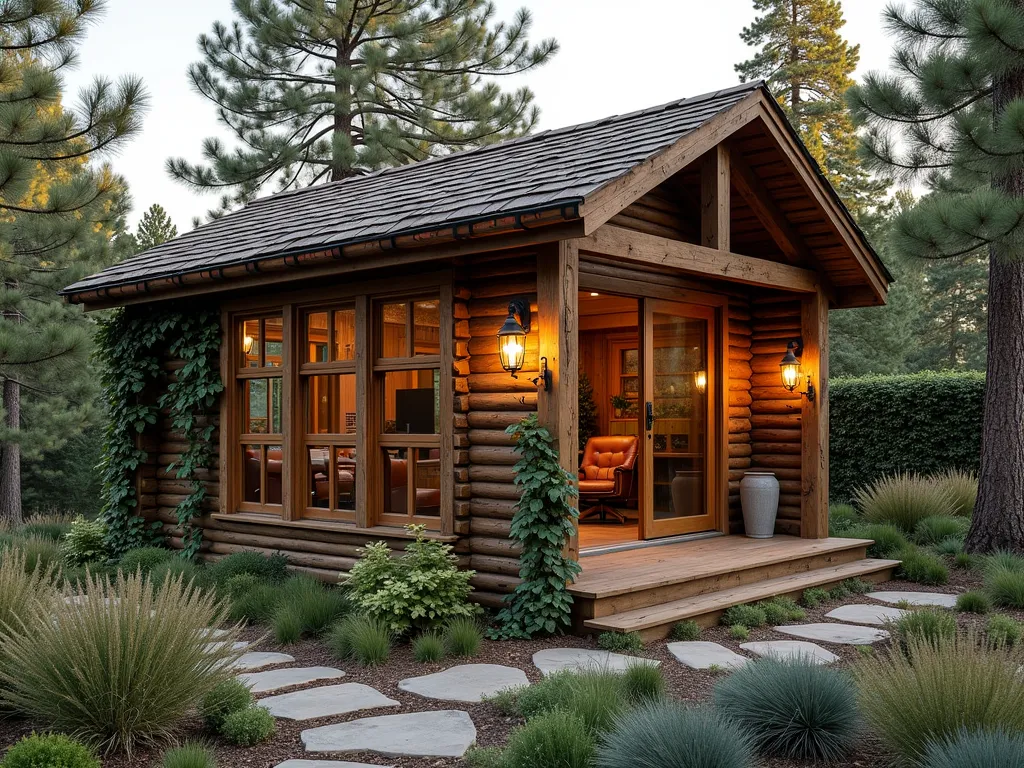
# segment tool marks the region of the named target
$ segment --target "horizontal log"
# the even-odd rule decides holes
[[[471,601],[489,609],[500,609],[505,605],[504,601],[505,595],[500,593],[487,592],[480,590],[473,590],[468,597]]]
[[[519,560],[515,558],[490,556],[484,555],[472,555],[470,559],[470,568],[480,573],[495,573],[507,575],[519,575],[521,566]]]
[[[521,457],[514,447],[499,446],[473,445],[468,452],[468,459],[470,463],[480,465],[512,465],[518,462]]]
[[[800,442],[802,439],[802,431],[799,429],[753,429],[750,434],[751,438],[755,441],[772,442]]]
[[[469,411],[532,411],[537,409],[538,396],[536,392],[528,393],[470,393],[468,397]]]
[[[745,347],[740,347],[730,346],[728,349],[728,357],[730,360],[743,361],[747,361],[751,360],[753,355],[749,348]]]
[[[745,419],[751,416],[751,407],[728,407],[728,414],[729,419]]]
[[[510,593],[514,591],[518,585],[522,583],[522,579],[517,576],[501,574],[477,573],[470,580],[470,584],[476,589],[494,593]]]
[[[752,387],[750,394],[756,400],[770,400],[775,399],[780,400],[793,399],[799,402],[799,393],[795,393],[788,390],[777,381],[778,386],[758,387]]]
[[[508,434],[503,430],[497,430],[471,429],[468,433],[468,437],[471,451],[473,446],[514,446],[516,442],[514,437]]]
[[[203,539],[208,541],[281,552],[300,552],[347,557],[358,559],[362,553],[362,546],[332,543],[320,541],[242,533],[204,528]],[[174,526],[164,525],[164,533],[173,532]]]
[[[512,376],[506,372],[497,353],[489,355],[474,355],[469,360],[469,372],[473,375],[497,375],[502,374],[511,380]],[[535,377],[539,369],[539,358],[538,353],[527,350],[522,370],[518,374],[519,378],[526,380]]]
[[[731,458],[736,458],[749,457],[753,452],[753,447],[749,444],[736,444],[730,443],[728,447],[728,456]]]
[[[751,437],[749,433],[742,432],[728,433],[728,441],[730,444],[743,443],[747,443],[751,442]]]
[[[482,497],[495,499],[518,500],[521,495],[520,489],[509,483],[471,482],[471,498]]]
[[[750,468],[752,463],[750,457],[735,457],[728,459],[728,466],[730,470],[745,470]]]
[[[537,393],[537,386],[524,375],[514,379],[506,372],[500,373],[471,373],[468,378],[469,389],[470,393]]]
[[[728,338],[728,343],[731,349],[733,347],[740,349],[750,350],[751,340],[748,334],[743,334],[737,333],[734,327],[730,323]]]
[[[488,555],[504,557],[518,557],[521,553],[521,545],[518,543],[506,538],[497,538],[478,536],[471,536],[469,540],[471,555]]]
[[[784,535],[800,536],[800,520],[777,520],[775,527],[777,532]]]
[[[728,421],[728,428],[730,433],[737,432],[749,432],[751,428],[752,423],[750,419],[738,419],[730,418]]]
[[[749,406],[752,401],[752,396],[749,392],[737,391],[730,391],[728,397],[728,402],[729,406]]]
[[[801,519],[801,508],[798,506],[786,506],[780,505],[778,509],[778,517],[782,519],[799,520]]]
[[[507,412],[499,411],[495,412],[471,411],[467,415],[469,425],[471,429],[498,429],[503,430],[510,426],[516,425],[524,418],[524,414],[520,412]]]
[[[749,378],[752,372],[752,367],[750,362],[744,361],[734,361],[730,360],[728,364],[728,376],[731,378]]]
[[[473,498],[470,502],[470,513],[473,517],[492,518],[511,520],[515,514],[517,502],[513,500]]]
[[[165,507],[175,507],[184,502],[189,498],[187,494],[168,494],[160,493],[155,497],[155,502],[158,506]],[[209,511],[219,511],[219,498],[207,495],[203,500],[202,509]]]
[[[219,542],[211,542],[209,549],[211,553],[228,555],[246,551],[256,551],[268,556],[279,552],[287,556],[290,563],[295,565],[318,568],[328,570],[332,569],[338,572],[349,571],[357,563],[357,558],[328,556],[317,554],[251,547]]]
[[[517,473],[512,466],[484,465],[475,465],[469,467],[469,478],[471,482],[488,482],[513,484]]]
[[[755,467],[764,467],[769,469],[778,468],[794,468],[799,469],[801,466],[801,456],[766,454],[753,454],[751,458]]]
[[[470,531],[471,535],[500,538],[509,538],[510,534],[511,521],[478,517],[473,517],[470,521]]]
[[[471,332],[475,335],[487,335],[488,330],[493,339],[501,325],[504,319],[508,314],[508,303],[515,298],[519,298],[525,294],[536,292],[536,281],[534,278],[531,289],[518,294],[501,291],[503,295],[477,299],[471,299],[468,305],[470,314]],[[531,297],[531,312],[536,313],[537,309],[535,297]],[[474,285],[474,294],[477,289]],[[474,319],[478,324],[473,324]]]
[[[498,341],[496,335],[498,329],[501,325],[501,321],[498,321],[490,334],[482,336],[474,336],[468,343],[469,356],[492,355],[497,354],[498,348]],[[539,334],[528,334],[525,339],[525,346],[527,354],[537,354],[539,350]]]
[[[730,378],[728,381],[728,391],[748,391],[752,388],[749,380],[745,379]]]
[[[800,454],[802,449],[802,442],[755,442],[752,447],[753,451],[760,454]]]
[[[754,400],[751,404],[750,409],[753,414],[799,414],[801,410],[801,404],[800,400]]]
[[[750,420],[751,428],[770,428],[799,429],[801,422],[799,413],[789,413],[785,414],[753,414]]]

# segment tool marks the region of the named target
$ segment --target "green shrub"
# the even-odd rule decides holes
[[[251,574],[266,582],[279,583],[284,581],[288,575],[288,557],[278,552],[269,556],[265,556],[258,552],[246,551],[229,555],[209,565],[209,574],[212,582],[218,585],[225,585],[231,577],[244,573]]]
[[[699,640],[701,629],[697,622],[692,620],[687,620],[678,623],[673,626],[670,632],[669,639],[673,641],[685,641],[690,642]]]
[[[665,695],[666,684],[660,667],[650,664],[630,664],[622,674],[622,684],[626,698],[631,704],[636,705],[660,699]]]
[[[921,762],[922,768],[987,768],[997,766],[1001,768],[1024,768],[1024,735],[1008,733],[1002,730],[991,732],[961,729],[954,737],[931,742],[927,745],[925,756]]]
[[[154,567],[169,561],[174,555],[168,549],[156,547],[146,547],[129,550],[117,562],[117,567],[129,574],[140,570],[143,575],[149,575]]]
[[[473,746],[468,750],[464,756],[465,763],[471,768],[505,768],[504,751],[501,747],[481,747]]]
[[[423,633],[414,639],[412,643],[412,651],[415,660],[420,663],[430,663],[439,661],[444,657],[445,651],[444,643],[438,632],[432,630]]]
[[[1024,608],[1024,571],[1011,570],[1005,567],[987,568],[984,575],[985,589],[996,605],[1014,608]]]
[[[588,732],[580,718],[568,712],[556,711],[530,721],[524,726],[512,732],[502,758],[503,768],[591,768],[595,751],[594,739]]]
[[[478,607],[467,601],[472,588],[469,582],[475,571],[459,570],[450,545],[424,538],[424,526],[408,526],[417,536],[399,557],[393,558],[386,542],[371,543],[364,548],[363,555],[350,572],[346,585],[355,603],[364,611],[387,621],[394,632],[402,633],[413,627],[422,629],[442,626],[456,617],[473,617],[479,613]]]
[[[286,611],[294,614],[298,621],[302,635],[320,635],[348,611],[349,603],[342,591],[335,587],[328,587],[321,582],[308,576],[302,575],[289,578],[281,587],[281,601]]]
[[[469,658],[477,655],[483,639],[479,625],[474,618],[466,617],[457,617],[448,622],[443,631],[442,638],[446,652],[452,656]]]
[[[241,573],[227,579],[221,587],[221,591],[229,598],[233,600],[266,583],[257,576],[250,573]]]
[[[252,574],[243,574],[229,579],[227,584],[235,584],[239,592],[230,596],[230,605],[229,616],[232,621],[251,621],[260,623],[269,622],[277,610],[281,597],[280,586],[263,582],[256,580],[255,585],[241,591],[240,579],[256,579]]]
[[[56,621],[51,607],[37,604],[29,613],[29,632],[0,627],[0,643],[9,661],[0,671],[8,703],[35,721],[77,735],[99,747],[130,751],[136,745],[151,745],[165,741],[183,719],[220,682],[232,676],[231,664],[242,654],[231,647],[237,637],[230,631],[223,644],[208,648],[205,629],[222,624],[223,609],[209,596],[174,580],[156,591],[137,574],[119,577],[115,582],[94,580],[88,585],[88,594],[74,596],[77,602],[61,612]]]
[[[773,626],[803,620],[806,616],[806,612],[798,606],[796,602],[790,598],[778,596],[756,604],[764,612],[767,624]]]
[[[729,634],[732,639],[742,642],[749,640],[750,635],[750,631],[748,627],[742,624],[735,624],[729,627]]]
[[[984,572],[999,570],[1004,570],[1024,572],[1024,557],[1014,552],[1006,551],[998,551],[990,555],[981,557],[981,567]]]
[[[748,628],[756,628],[764,626],[767,621],[764,609],[758,605],[748,604],[743,604],[730,607],[726,610],[721,618],[721,624],[728,626],[742,625]]]
[[[597,644],[602,649],[614,652],[625,653],[637,653],[643,650],[643,641],[641,635],[637,632],[603,632],[598,637]]]
[[[208,748],[201,744],[195,743],[187,743],[181,746],[170,749],[163,756],[161,768],[218,768],[214,753]]]
[[[831,599],[830,592],[823,588],[817,587],[813,587],[804,591],[802,595],[802,599],[805,605],[810,608],[815,608]]]
[[[952,516],[954,512],[953,500],[944,489],[927,478],[913,473],[902,472],[880,478],[868,485],[857,489],[854,494],[854,499],[867,522],[892,524],[907,534],[913,534],[920,522],[931,516]]]
[[[35,568],[30,570],[26,567],[26,553],[16,549],[0,551],[0,627],[7,626],[14,628],[20,628],[22,622],[30,622],[36,615],[38,611],[54,612],[58,597],[52,585],[52,571]],[[2,645],[0,647],[0,660],[4,657]]]
[[[947,583],[949,576],[948,568],[937,556],[911,546],[896,556],[902,561],[897,571],[897,576],[906,580],[926,585],[939,585]]]
[[[22,538],[14,538],[8,546],[24,553],[24,565],[27,572],[31,572],[37,569],[49,570],[59,566],[62,560],[61,547],[50,539],[38,536],[31,536]]]
[[[954,555],[954,566],[959,569],[965,570],[969,570],[975,567],[977,563],[975,556],[965,552],[960,552]]]
[[[830,504],[829,511],[829,520],[828,524],[830,536],[845,536],[849,530],[861,524],[862,520],[859,513],[855,507],[849,504],[841,503]]]
[[[1017,645],[1021,640],[1024,629],[1020,623],[1008,616],[1000,614],[995,614],[989,617],[986,627],[986,633],[989,644],[997,647]]]
[[[56,543],[60,542],[71,529],[71,521],[62,517],[40,516],[31,518],[16,531],[18,535],[24,537],[35,536],[48,539]]]
[[[220,729],[220,734],[230,743],[240,746],[253,746],[269,739],[275,733],[275,719],[265,708],[253,706],[248,708],[234,712],[225,718]]]
[[[935,644],[911,638],[906,653],[894,652],[863,659],[854,668],[862,711],[868,723],[889,747],[910,761],[918,760],[925,754],[927,742],[954,738],[961,728],[993,731],[1000,728],[1013,732],[1024,730],[1024,687],[1018,679],[1022,658],[1013,648],[989,648],[972,633],[966,633],[946,642]]]
[[[708,707],[691,708],[674,701],[659,701],[629,711],[616,720],[614,728],[609,732],[599,748],[595,765],[602,768],[752,768],[754,755],[751,739],[739,726]]]
[[[72,566],[106,560],[109,556],[109,551],[105,541],[106,533],[106,527],[101,520],[88,520],[80,515],[74,519],[61,547],[61,552],[66,563]]]
[[[248,686],[237,678],[230,678],[221,682],[210,691],[202,698],[199,708],[199,713],[207,727],[214,731],[219,731],[226,717],[233,713],[250,707],[255,704],[255,699]]]
[[[346,616],[332,627],[328,636],[327,645],[336,658],[343,660],[352,659],[366,666],[377,666],[386,662],[393,642],[393,633],[387,622],[371,615],[354,613]]]
[[[938,555],[955,557],[963,553],[964,539],[955,537],[949,537],[940,541],[936,544],[932,546],[932,550]]]
[[[175,556],[163,562],[154,565],[150,571],[150,578],[153,584],[160,586],[168,579],[175,580],[180,579],[186,584],[191,584],[198,588],[208,588],[209,580],[205,568],[190,560],[186,560],[179,556]]]
[[[906,649],[911,640],[936,644],[950,641],[956,636],[957,626],[955,615],[946,610],[938,608],[922,608],[908,611],[899,618],[885,623],[885,625],[892,637],[902,648]]]
[[[851,749],[858,730],[858,717],[855,688],[844,672],[826,668],[806,659],[784,660],[763,659],[743,666],[715,685],[714,696],[715,705],[722,713],[736,721],[753,739],[761,752],[800,760],[827,761],[839,759]]]
[[[931,476],[932,481],[944,489],[953,501],[955,514],[969,519],[973,514],[978,492],[978,476],[972,472],[954,468],[950,468],[945,471]]]
[[[956,602],[956,611],[961,612],[980,614],[988,614],[992,608],[990,599],[985,593],[978,591],[969,591],[958,596]]]
[[[54,734],[40,735],[33,733],[14,744],[7,752],[1,764],[3,768],[100,768],[100,762],[86,746],[63,734]]]
[[[920,521],[914,531],[914,540],[918,543],[924,545],[935,545],[945,539],[952,538],[962,541],[966,536],[970,526],[970,520],[962,517],[932,516]]]
[[[535,685],[515,690],[513,698],[517,712],[529,720],[556,711],[566,711],[580,718],[589,733],[597,735],[608,730],[614,719],[624,708],[627,696],[623,674],[603,669],[586,669],[582,670],[564,670],[548,676]]]
[[[908,546],[909,542],[904,533],[894,525],[886,524],[865,524],[851,529],[846,533],[847,538],[865,539],[873,541],[867,550],[867,555],[873,558],[890,559]]]
[[[850,594],[862,595],[875,590],[876,586],[874,583],[860,578],[852,578],[842,582],[843,586],[847,589]]]

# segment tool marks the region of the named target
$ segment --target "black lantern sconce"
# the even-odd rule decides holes
[[[789,341],[787,350],[780,363],[781,378],[784,388],[792,393],[799,386],[801,379],[801,365],[799,359],[803,351],[802,341]],[[808,373],[807,378],[807,390],[799,393],[807,397],[808,401],[815,402],[815,388]]]
[[[497,335],[499,357],[503,369],[510,373],[513,378],[518,378],[517,373],[524,367],[526,347],[526,337],[530,330],[531,324],[530,301],[524,298],[517,298],[510,301],[508,307],[508,315]],[[550,391],[552,386],[552,375],[547,366],[547,357],[540,357],[540,374],[531,381],[546,391]]]

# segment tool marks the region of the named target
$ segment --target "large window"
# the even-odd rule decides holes
[[[283,438],[284,425],[283,402],[283,326],[282,315],[243,318],[238,324],[239,350],[235,387],[240,405],[240,460],[241,493],[240,508],[264,510],[280,513],[284,465]]]

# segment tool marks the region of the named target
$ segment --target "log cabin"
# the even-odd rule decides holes
[[[866,558],[867,541],[828,537],[828,314],[830,309],[882,305],[892,278],[762,83],[749,83],[629,114],[537,134],[319,186],[269,196],[66,288],[65,300],[93,309],[219,308],[223,333],[217,463],[197,475],[209,487],[200,556],[211,561],[242,550],[285,553],[294,569],[334,581],[352,566],[366,542],[384,540],[397,552],[410,540],[404,525],[418,522],[453,547],[461,566],[473,569],[474,600],[495,608],[518,583],[518,549],[508,535],[518,496],[514,481],[517,453],[506,429],[533,411],[553,435],[563,467],[579,480],[581,518],[569,547],[583,568],[572,588],[579,631],[634,631],[657,638],[682,618],[711,623],[730,605],[857,578],[882,580],[896,563]],[[160,523],[171,546],[182,544],[174,510],[189,488],[165,469],[185,447],[165,420],[141,438],[150,458],[137,471],[138,514]],[[738,484],[749,471],[772,472],[781,486],[774,538],[745,537]],[[587,418],[580,441],[580,383],[584,376]],[[787,355],[799,365],[781,377],[780,362]],[[165,360],[170,376],[181,361]]]

